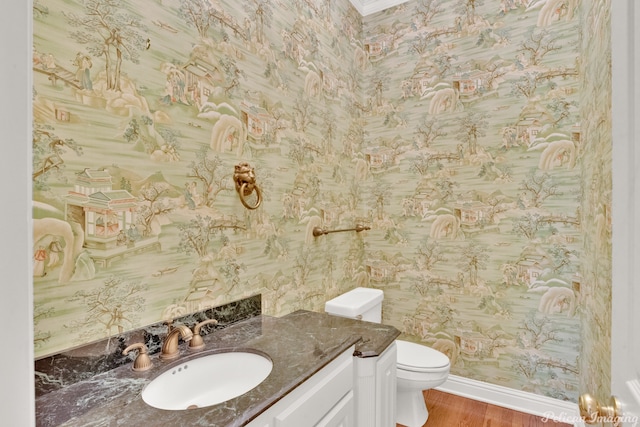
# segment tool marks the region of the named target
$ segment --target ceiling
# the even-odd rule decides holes
[[[349,0],[362,16],[366,16],[386,9],[406,2],[409,0]]]

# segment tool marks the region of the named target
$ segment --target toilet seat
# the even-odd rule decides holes
[[[408,341],[396,340],[397,348],[397,368],[401,370],[416,372],[428,372],[439,371],[449,367],[450,363],[449,358],[444,354],[432,348]]]

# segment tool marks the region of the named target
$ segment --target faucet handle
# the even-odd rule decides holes
[[[217,325],[218,321],[215,319],[208,319],[196,324],[193,328],[193,337],[189,343],[189,349],[194,350],[198,350],[204,347],[204,342],[200,334],[200,330],[202,326],[209,324]]]
[[[147,346],[143,343],[135,343],[125,348],[122,352],[123,355],[127,355],[130,351],[134,350],[138,350],[138,354],[135,359],[133,365],[133,371],[145,371],[151,368],[153,365],[148,354]]]

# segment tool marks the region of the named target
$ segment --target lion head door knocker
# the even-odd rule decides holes
[[[243,205],[248,209],[253,210],[258,208],[262,201],[262,194],[260,189],[256,183],[254,170],[248,163],[244,162],[235,165],[235,168],[233,177],[236,190]]]

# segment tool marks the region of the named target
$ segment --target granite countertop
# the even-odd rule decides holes
[[[67,426],[100,426],[111,427],[125,425],[211,426],[224,427],[244,426],[355,343],[356,357],[376,357],[399,336],[399,331],[391,326],[343,318],[322,313],[300,310],[280,318],[259,315],[204,336],[205,349],[198,352],[190,351],[185,343],[180,342],[181,357],[171,362],[159,360],[156,354],[151,357],[154,365],[148,372],[132,372],[131,364],[119,367],[36,398],[36,422],[38,427]],[[273,368],[268,378],[251,391],[218,405],[181,411],[170,411],[153,408],[142,400],[141,393],[145,385],[165,370],[190,358],[222,351],[237,351],[243,349],[252,349],[266,354],[272,359]]]

